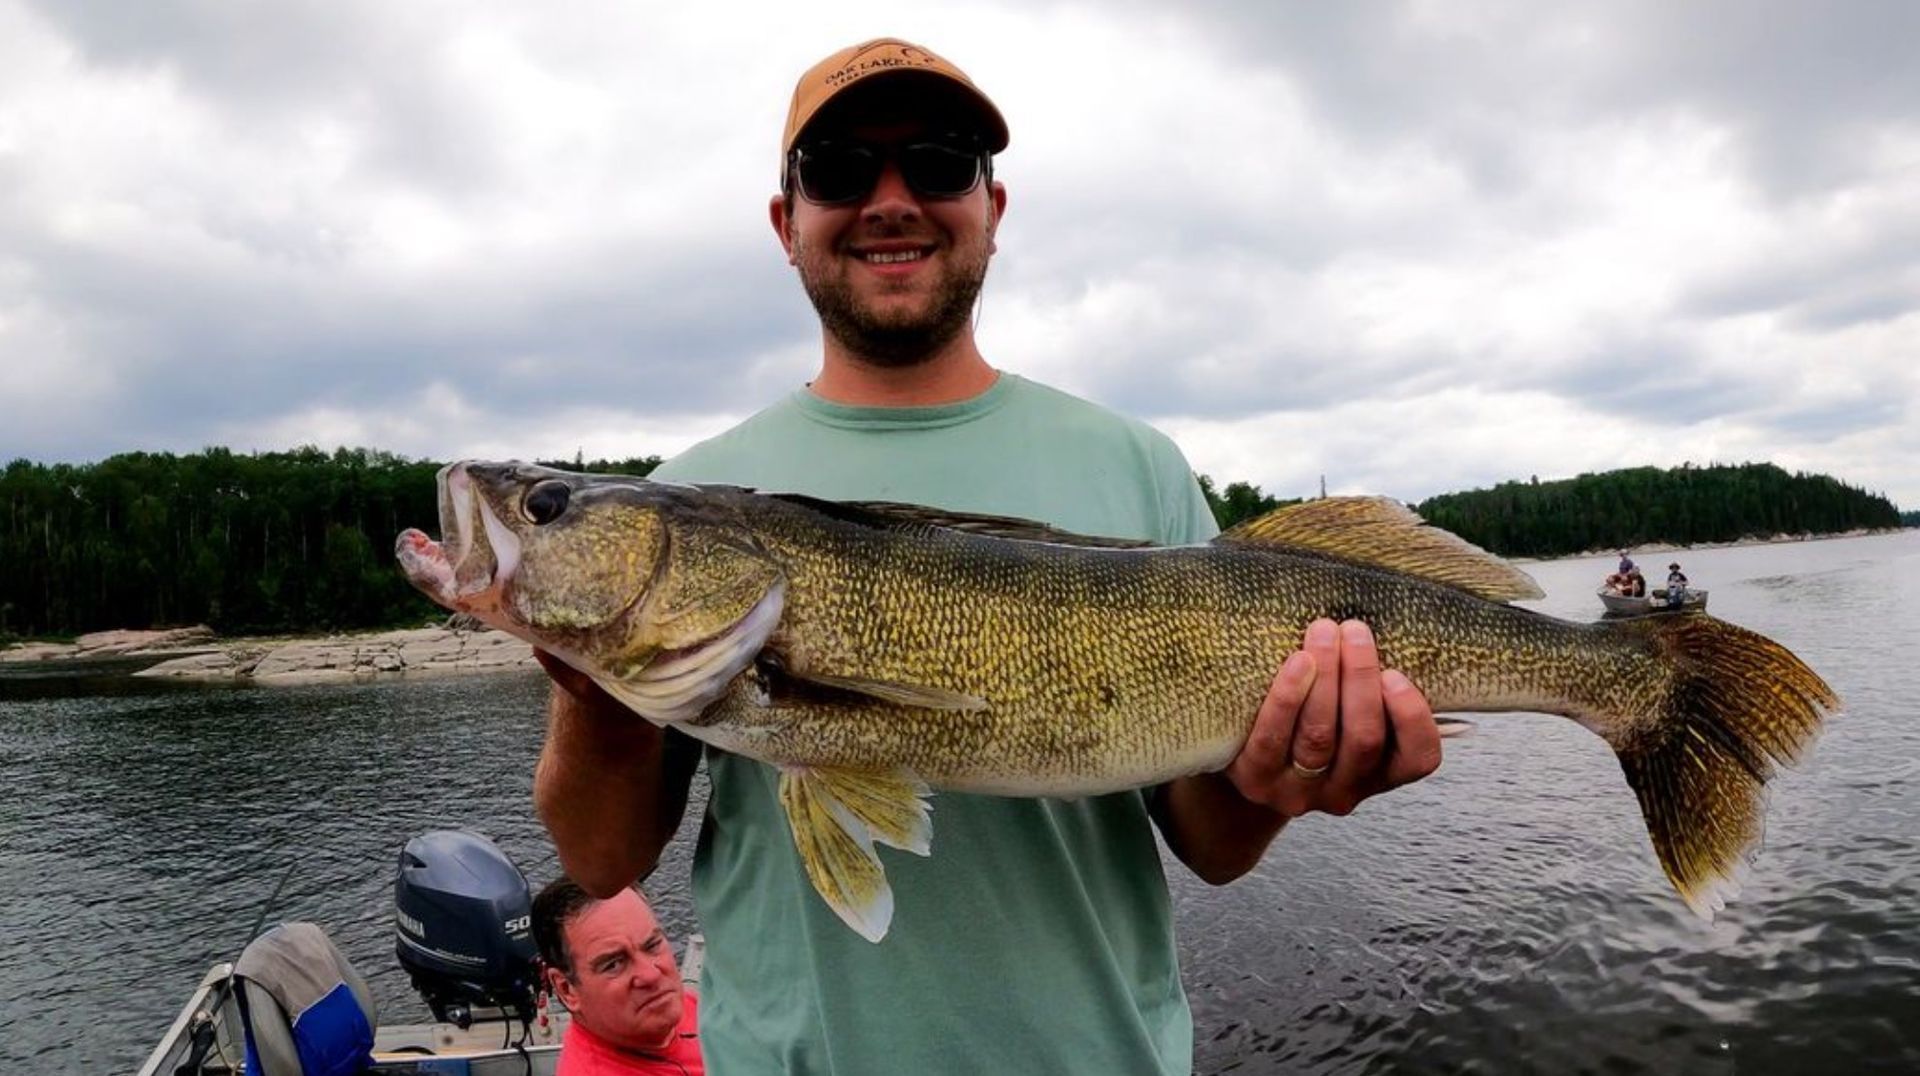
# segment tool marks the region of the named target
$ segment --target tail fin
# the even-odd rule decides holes
[[[1666,875],[1690,908],[1709,919],[1738,888],[1736,874],[1763,835],[1763,787],[1778,765],[1797,764],[1819,733],[1825,717],[1839,709],[1840,699],[1816,673],[1783,646],[1756,633],[1700,613],[1650,616],[1617,622],[1622,631],[1642,637],[1671,675],[1655,720],[1634,724],[1614,744],[1628,782],[1638,797],[1653,844]]]

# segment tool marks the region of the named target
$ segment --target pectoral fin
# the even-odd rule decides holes
[[[873,846],[877,842],[924,856],[930,851],[931,831],[926,786],[902,772],[886,774],[824,768],[785,768],[780,772],[779,793],[803,866],[819,894],[844,922],[867,940],[877,942],[887,933],[893,910],[893,895]]]
[[[929,686],[835,676],[813,672],[796,672],[791,669],[783,669],[786,676],[845,691],[852,692],[897,705],[939,710],[974,712],[987,710],[988,705],[984,698]]]

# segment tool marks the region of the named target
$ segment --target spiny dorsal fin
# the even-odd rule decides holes
[[[1217,537],[1216,542],[1317,553],[1359,565],[1397,571],[1458,588],[1489,600],[1500,601],[1543,597],[1543,592],[1529,576],[1489,553],[1444,530],[1426,525],[1417,514],[1398,502],[1382,497],[1329,497],[1286,506],[1239,524]]]
[[[805,507],[843,521],[884,529],[908,527],[935,527],[992,537],[1091,548],[1142,548],[1154,544],[1143,540],[1078,534],[1035,521],[1016,517],[964,512],[922,505],[881,501],[833,501],[797,494],[764,494]]]

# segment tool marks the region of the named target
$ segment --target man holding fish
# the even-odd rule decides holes
[[[1152,831],[1200,878],[1221,885],[1251,870],[1289,819],[1314,810],[1344,816],[1367,797],[1428,775],[1440,764],[1439,732],[1425,697],[1400,673],[1382,669],[1367,625],[1317,620],[1274,678],[1247,741],[1227,768],[1144,789],[1073,800],[942,793],[933,801],[941,838],[935,856],[890,855],[887,871],[896,899],[878,945],[849,930],[815,894],[796,853],[772,767],[718,749],[706,755],[712,785],[695,865],[695,900],[708,941],[703,1043],[712,1072],[1185,1072],[1191,1068],[1193,1027],[1179,977],[1168,892]],[[885,500],[1039,520],[1072,532],[1179,545],[1208,541],[1216,528],[1188,465],[1172,442],[1151,428],[991,366],[977,348],[971,318],[1009,199],[991,169],[1009,134],[996,106],[955,66],[919,45],[883,38],[837,52],[808,71],[796,88],[782,142],[781,192],[769,204],[771,225],[822,321],[823,360],[812,382],[744,423],[662,466],[655,479],[723,483],[844,500]],[[610,894],[650,871],[682,819],[701,744],[635,717],[580,673],[543,656],[556,682],[534,796],[568,872],[590,891]]]

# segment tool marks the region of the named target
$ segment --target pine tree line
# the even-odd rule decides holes
[[[393,538],[408,525],[437,531],[437,464],[364,449],[245,454],[214,448],[192,455],[129,453],[86,465],[43,465],[16,459],[0,476],[0,637],[60,637],[97,630],[205,623],[226,634],[263,633],[378,627],[420,622],[440,612],[404,580],[393,561]],[[616,461],[565,461],[554,466],[644,475],[660,462],[656,458]]]
[[[1900,513],[1886,497],[1865,492],[1825,475],[1791,474],[1773,464],[1625,469],[1555,481],[1507,482],[1490,489],[1439,495],[1414,506],[1426,520],[1501,555],[1545,557],[1658,543],[1688,545],[1787,535],[1816,535],[1901,527]]]

